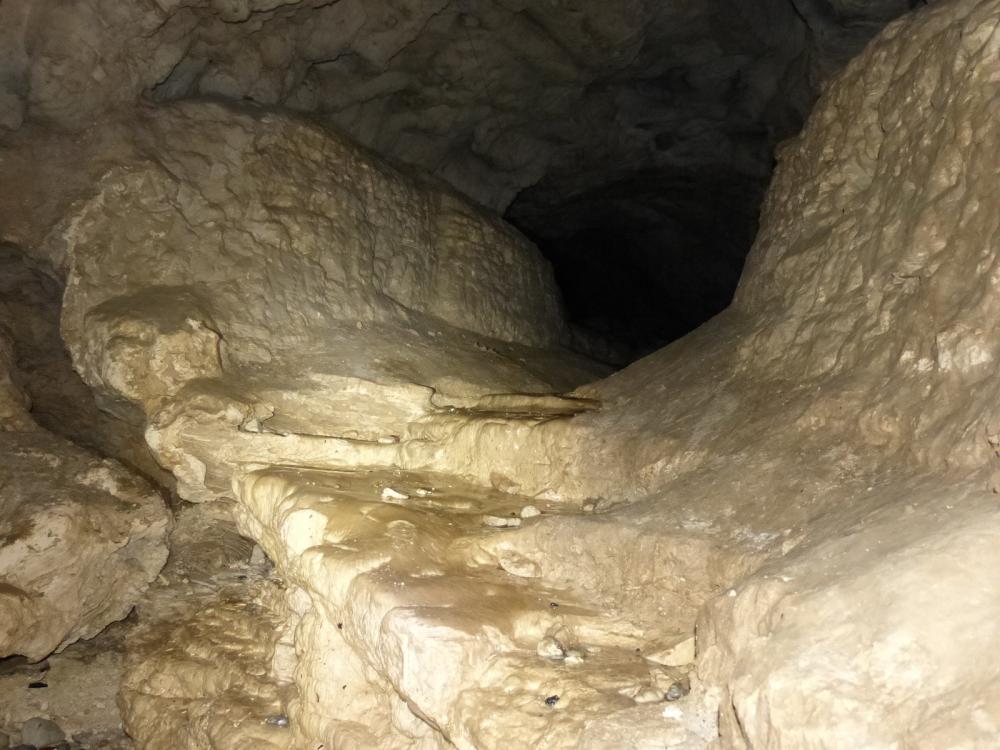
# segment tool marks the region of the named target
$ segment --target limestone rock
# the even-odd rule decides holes
[[[599,738],[622,731],[643,746],[703,747],[714,732],[714,701],[699,698],[674,715],[651,720],[645,704],[635,697],[649,693],[660,699],[678,676],[642,658],[636,645],[655,640],[666,619],[634,622],[617,614],[589,589],[589,578],[567,582],[549,577],[529,581],[498,571],[493,546],[510,554],[532,555],[532,538],[504,529],[483,528],[480,514],[507,517],[523,505],[524,498],[465,485],[451,478],[396,473],[261,469],[236,477],[241,529],[261,543],[294,588],[289,600],[298,603],[303,620],[295,631],[297,700],[288,711],[298,746],[336,743],[338,735],[360,724],[370,731],[365,747],[454,746],[467,750],[516,746],[544,748],[601,747]],[[410,497],[430,478],[437,489],[433,497],[409,505],[383,500],[377,486],[388,479]],[[554,658],[558,655],[587,652],[586,659]],[[593,563],[585,565],[592,576],[601,575]]]
[[[0,413],[5,414],[0,431],[0,578],[0,655],[22,654],[36,660],[81,638],[93,637],[109,623],[126,616],[148,583],[157,575],[167,556],[165,538],[170,521],[158,492],[113,461],[103,460],[37,427],[15,399],[14,406],[0,393]]]
[[[98,329],[117,325],[123,342],[155,333],[167,351],[176,351],[183,340],[186,353],[156,375],[143,373],[124,342],[118,360],[134,381],[157,377],[159,382],[135,383],[146,398],[170,393],[187,380],[217,373],[218,339],[226,341],[225,357],[246,361],[267,361],[278,347],[307,341],[335,322],[394,322],[414,324],[421,315],[495,339],[535,346],[554,346],[565,334],[549,266],[523,237],[444,188],[405,176],[343,138],[300,119],[203,103],[147,110],[134,133],[141,154],[137,164],[123,165],[105,177],[96,196],[66,223],[72,289],[67,298],[62,325],[79,367],[90,371],[82,317],[89,314]],[[117,215],[129,216],[128,240],[114,237]],[[97,267],[98,247],[112,242],[108,268]],[[123,394],[132,395],[128,383],[113,383]],[[148,270],[144,275],[126,273],[137,264]],[[107,335],[99,330],[85,335],[99,339]],[[268,335],[282,330],[282,343]],[[131,301],[131,321],[122,313]]]
[[[654,164],[676,171],[720,163],[720,152],[751,174],[766,166],[767,140],[786,135],[808,108],[815,75],[837,67],[886,21],[908,8],[906,0],[808,3],[794,9],[775,1],[739,9],[720,1],[684,8],[637,0],[612,5],[586,0],[572,6],[508,4],[470,5],[450,0],[414,0],[405,6],[348,0],[331,5],[318,0],[162,2],[151,6],[94,0],[70,5],[44,0],[7,0],[0,15],[0,101],[4,127],[16,128],[26,116],[77,128],[146,96],[162,102],[205,95],[317,111],[375,149],[436,172],[481,202],[501,211],[519,191],[548,173],[550,185],[572,184],[569,195],[599,184],[607,175]],[[692,123],[703,124],[700,137],[686,132]],[[722,127],[728,118],[738,118],[742,128]]]
[[[75,362],[108,408],[143,411],[148,442],[190,500],[236,499],[240,528],[260,545],[287,584],[271,624],[285,639],[283,652],[235,608],[185,617],[177,649],[153,647],[136,666],[126,708],[149,743],[166,742],[151,719],[174,697],[194,711],[170,713],[169,731],[214,743],[228,717],[263,738],[362,747],[609,747],[615,741],[706,747],[721,707],[722,744],[733,747],[894,747],[911,745],[989,747],[1000,724],[996,669],[981,649],[996,640],[996,502],[990,490],[999,445],[994,325],[998,312],[995,200],[997,0],[959,0],[930,6],[888,29],[827,90],[803,136],[785,147],[736,305],[691,336],[599,383],[554,396],[585,371],[550,348],[565,330],[557,316],[532,333],[529,318],[554,309],[544,268],[523,242],[461,203],[457,225],[437,213],[452,197],[401,176],[313,126],[280,116],[210,104],[173,105],[118,126],[132,134],[125,162],[69,213],[38,253],[64,261],[68,282],[63,327]],[[251,648],[258,683],[248,697],[235,684],[239,661],[198,660],[197,634],[211,632],[220,652]],[[437,256],[457,226],[483,246],[471,264],[500,285],[451,269]],[[529,280],[516,290],[494,273],[509,266]],[[566,659],[539,657],[539,643],[559,643]],[[9,398],[11,419],[23,419],[24,403]],[[529,503],[542,513],[513,526]],[[697,674],[668,666],[692,658]],[[268,681],[280,674],[284,696]]]
[[[725,743],[737,747],[888,747],[919,743],[989,747],[1000,719],[993,668],[975,644],[996,641],[995,587],[989,577],[997,519],[990,478],[996,467],[995,309],[998,303],[994,204],[998,188],[992,157],[1000,132],[995,114],[997,1],[935,4],[886,30],[829,88],[802,136],[785,147],[735,307],[684,340],[577,394],[602,402],[602,409],[544,423],[510,423],[494,431],[473,422],[438,423],[439,435],[452,430],[428,461],[462,467],[484,485],[511,483],[531,495],[551,490],[582,503],[601,497],[603,542],[585,545],[579,534],[583,520],[544,518],[515,533],[536,534],[537,575],[553,581],[598,549],[617,557],[633,554],[636,526],[673,540],[660,557],[670,560],[676,601],[659,594],[688,623],[702,607],[698,672],[723,693]],[[639,606],[619,579],[605,573],[593,585],[633,611]],[[633,568],[658,581],[654,565]]]
[[[129,131],[135,160],[108,172],[89,201],[75,203],[41,253],[61,261],[68,278],[61,327],[78,371],[97,393],[103,407],[127,417],[138,410],[148,422],[147,439],[161,464],[175,473],[182,497],[198,501],[228,493],[232,467],[239,463],[403,463],[410,449],[400,438],[420,418],[473,407],[485,414],[497,407],[478,400],[487,393],[558,391],[600,372],[592,364],[557,349],[565,330],[549,267],[520,235],[438,186],[402,175],[336,135],[294,118],[204,103],[149,110]]]
[[[1000,721],[999,668],[981,655],[982,644],[996,642],[1000,635],[1000,587],[991,573],[999,562],[996,542],[1000,534],[1000,518],[995,501],[978,490],[923,478],[904,487],[880,489],[879,506],[847,528],[829,528],[824,536],[764,569],[709,606],[698,629],[702,652],[698,671],[708,682],[727,686],[721,709],[723,746],[895,748],[901,745],[988,748],[995,744]]]
[[[59,331],[60,312],[63,289],[50,268],[29,258],[22,249],[0,244],[0,330],[6,331],[13,346],[8,369],[30,404],[30,416],[41,427],[77,444],[118,460],[163,486],[170,486],[173,478],[155,463],[143,438],[143,415],[136,411],[130,412],[128,421],[116,418],[98,408],[94,395],[74,370]]]
[[[918,0],[763,0],[735,5],[724,0],[677,4],[653,0],[473,3],[457,0],[293,0],[163,0],[150,4],[101,0],[5,0],[0,11],[0,132],[44,123],[80,132],[139,101],[167,102],[208,96],[309,112],[379,153],[432,172],[472,199],[508,216],[565,262],[570,302],[587,328],[641,339],[644,346],[684,331],[727,305],[756,225],[759,202],[768,181],[775,144],[797,131],[825,80],[889,20],[922,3]],[[589,332],[576,345],[617,356]],[[626,359],[637,351],[632,345],[616,347]],[[597,315],[586,309],[596,299]]]
[[[0,655],[22,654],[36,660],[79,639],[92,637],[108,624],[126,616],[165,561],[169,517],[158,491],[113,460],[106,460],[47,431],[34,420],[34,412],[50,423],[66,416],[61,427],[70,433],[97,412],[88,391],[74,375],[59,342],[56,327],[57,307],[48,304],[43,280],[31,274],[12,250],[0,247],[0,456]],[[22,384],[31,389],[32,399],[22,390]]]
[[[864,475],[866,463],[896,465],[892,475],[871,477],[840,511],[810,521],[809,539],[708,607],[701,629],[708,648],[698,670],[708,679],[726,685],[724,738],[735,745],[897,748],[900,744],[990,747],[1000,723],[996,670],[977,656],[981,643],[995,641],[997,590],[989,574],[998,527],[995,503],[987,479],[997,459],[991,440],[996,387],[992,325],[998,300],[995,216],[983,211],[999,190],[995,174],[978,154],[1000,138],[993,113],[999,4],[992,2],[942,3],[887,29],[826,93],[802,137],[787,147],[770,196],[761,235],[737,303],[758,322],[739,350],[744,366],[758,377],[790,376],[827,384],[797,418],[799,430],[840,433],[872,454],[854,459],[854,475]]]
[[[201,581],[196,585],[174,583],[171,590],[156,591],[147,619],[129,638],[125,672],[119,698],[128,735],[151,750],[254,747],[269,750],[292,750],[292,732],[267,718],[281,713],[290,693],[287,678],[283,683],[272,674],[272,664],[282,631],[283,600],[277,586],[248,571],[241,581]]]

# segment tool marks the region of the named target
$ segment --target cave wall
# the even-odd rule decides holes
[[[774,145],[797,131],[823,83],[888,20],[917,4],[911,1],[758,0],[734,5],[721,0],[683,5],[637,0],[615,3],[580,0],[538,4],[505,0],[471,3],[454,0],[410,0],[380,4],[351,0],[207,0],[145,4],[102,1],[8,0],[0,10],[0,128],[15,129],[25,120],[78,130],[141,99],[162,102],[204,95],[315,113],[381,155],[413,164],[444,179],[473,200],[508,216],[558,264],[574,323],[619,341],[619,359],[653,349],[727,306],[756,227],[757,207],[772,169]],[[614,266],[619,273],[606,280],[600,266]]]

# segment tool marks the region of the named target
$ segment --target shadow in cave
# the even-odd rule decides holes
[[[724,169],[709,171],[650,170],[587,191],[560,202],[546,203],[536,194],[545,188],[530,188],[517,197],[506,217],[536,243],[552,264],[579,346],[615,364],[625,364],[681,337],[730,305],[757,228],[757,216],[768,179]]]

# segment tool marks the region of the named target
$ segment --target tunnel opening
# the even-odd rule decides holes
[[[533,239],[553,266],[569,318],[584,346],[620,365],[645,355],[688,333],[729,306],[757,228],[757,212],[766,187],[766,178],[719,170],[715,173],[660,171],[641,172],[543,209],[532,206],[532,189],[517,196],[506,217]]]
[[[609,72],[595,71],[569,116],[567,146],[550,153],[542,177],[514,194],[503,216],[535,242],[553,266],[575,334],[574,345],[586,353],[622,365],[651,352],[697,328],[730,304],[757,230],[760,205],[775,165],[775,148],[799,131],[823,85],[889,20],[922,3],[913,0],[855,4],[811,0],[807,2],[766,2],[736,7],[713,3],[685,18],[686,30],[699,29],[701,34],[678,43],[676,19],[668,7],[653,13],[628,65]]]

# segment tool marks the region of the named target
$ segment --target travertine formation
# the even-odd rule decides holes
[[[525,239],[442,188],[411,179],[372,159],[337,135],[295,119],[210,104],[185,104],[150,111],[131,127],[129,160],[107,172],[88,199],[77,202],[34,252],[55,261],[68,277],[61,325],[76,367],[105,408],[127,418],[138,410],[147,420],[147,441],[162,465],[174,472],[182,498],[199,501],[229,494],[233,466],[247,462],[385,463],[406,449],[399,441],[409,424],[429,414],[492,408],[481,399],[488,394],[564,390],[601,372],[590,363],[557,348],[565,332],[549,268]]]
[[[511,534],[512,528],[538,529],[541,515],[557,520],[566,510],[560,503],[545,502],[467,486],[443,475],[390,472],[344,472],[267,469],[242,475],[235,489],[242,504],[241,529],[260,541],[298,593],[293,599],[303,618],[296,635],[298,699],[289,706],[295,748],[323,741],[335,747],[599,748],[611,737],[630,746],[703,747],[715,734],[714,705],[701,690],[690,696],[687,714],[664,715],[663,697],[675,684],[680,691],[692,656],[683,656],[685,635],[672,631],[668,602],[658,601],[656,611],[621,611],[606,592],[584,580],[562,580],[542,557],[534,534]],[[633,559],[623,556],[606,571],[622,573]],[[584,564],[578,573],[597,575],[595,568]]]
[[[54,265],[66,285],[61,329],[76,366],[104,409],[145,429],[145,440],[186,500],[204,502],[180,523],[224,530],[196,546],[175,541],[175,565],[142,601],[120,701],[126,726],[144,747],[399,748],[841,748],[994,747],[1000,730],[1000,668],[988,651],[1000,638],[1000,525],[995,321],[999,312],[995,154],[999,146],[1000,0],[954,0],[934,4],[889,27],[827,88],[803,134],[783,147],[752,255],[733,307],[686,338],[610,377],[581,386],[598,372],[559,348],[567,337],[548,270],[529,242],[436,184],[404,175],[315,124],[250,107],[198,102],[152,106],[76,138],[26,129],[20,151],[2,155],[12,172],[49,190],[35,218],[20,216],[15,199],[0,200],[7,238]],[[0,380],[2,416],[18,436],[37,435],[15,376]],[[260,545],[249,565],[230,525]],[[211,576],[183,562],[212,556]],[[55,187],[66,164],[82,167]]]

